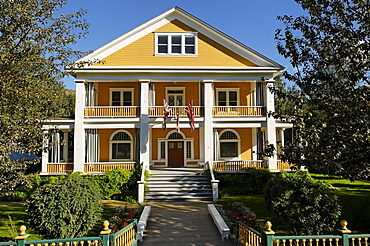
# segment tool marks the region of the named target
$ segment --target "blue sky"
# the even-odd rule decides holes
[[[275,30],[284,26],[275,18],[279,15],[291,15],[296,16],[304,14],[301,7],[292,0],[179,0],[69,0],[67,5],[60,11],[63,13],[71,13],[76,11],[81,8],[86,9],[88,13],[84,17],[90,24],[89,35],[84,39],[79,40],[74,48],[85,51],[94,50],[162,13],[176,6],[181,8],[237,40],[289,69],[289,62],[277,53],[274,37]],[[67,89],[75,89],[74,78],[71,77],[64,80]]]

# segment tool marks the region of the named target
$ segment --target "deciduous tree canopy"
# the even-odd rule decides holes
[[[22,174],[28,164],[22,161],[11,162],[8,154],[12,151],[34,153],[39,153],[41,149],[42,139],[41,123],[45,119],[65,114],[67,108],[59,107],[61,103],[67,96],[60,80],[64,75],[64,68],[81,53],[72,49],[70,45],[75,43],[78,39],[85,36],[87,32],[88,25],[82,18],[86,11],[81,10],[72,14],[59,14],[60,8],[66,4],[66,0],[0,0],[0,195],[5,195],[13,191],[14,187],[22,183]]]
[[[296,0],[308,14],[298,17],[286,16],[278,17],[285,25],[285,30],[277,30],[276,35],[279,53],[289,59],[294,69],[294,72],[285,72],[284,77],[294,83],[300,91],[299,95],[286,95],[286,99],[294,103],[294,110],[292,118],[296,135],[295,143],[286,147],[284,159],[302,166],[306,166],[309,170],[334,175],[339,175],[353,180],[367,174],[370,167],[370,108],[369,104],[370,100],[369,79],[368,74],[370,66],[370,1],[356,0]]]

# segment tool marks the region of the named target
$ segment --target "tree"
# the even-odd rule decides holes
[[[46,238],[69,238],[82,237],[100,220],[102,211],[101,195],[97,186],[92,182],[76,173],[70,175],[65,178],[48,185],[41,186],[33,192],[27,202],[26,211],[26,220],[28,225],[35,229]]]
[[[70,45],[86,35],[88,25],[82,18],[86,11],[82,10],[75,13],[63,15],[58,12],[62,6],[66,4],[67,0],[0,0],[0,142],[0,196],[11,194],[16,187],[24,183],[23,174],[30,163],[20,160],[11,163],[9,156],[12,151],[38,154],[42,148],[42,133],[41,129],[42,121],[51,117],[63,116],[64,109],[56,106],[65,99],[64,86],[59,80],[65,75],[64,68],[82,52],[71,49]]]
[[[370,108],[369,104],[370,100],[369,80],[368,73],[370,69],[370,2],[359,0],[296,0],[308,14],[294,18],[290,16],[277,17],[285,24],[285,30],[277,29],[276,36],[278,52],[289,60],[294,69],[293,72],[284,72],[284,77],[295,84],[299,90],[299,95],[287,95],[288,99],[295,105],[291,120],[294,125],[295,139],[294,143],[285,147],[283,159],[301,166],[307,167],[310,171],[333,175],[338,175],[354,180],[367,175],[370,167]]]
[[[331,192],[330,188],[330,184],[321,181],[317,181],[310,177],[308,173],[299,171],[300,172],[290,173],[282,172],[281,174],[277,174],[266,183],[264,196],[266,208],[275,216],[283,221],[293,235],[308,235],[328,233],[333,230],[341,213],[341,209],[338,197]]]

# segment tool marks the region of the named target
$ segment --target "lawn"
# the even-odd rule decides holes
[[[338,228],[340,227],[339,222],[341,220],[347,220],[348,224],[348,229],[352,230],[353,233],[370,233],[370,215],[368,211],[370,207],[370,182],[364,182],[360,181],[350,182],[349,180],[336,177],[331,177],[323,175],[319,175],[311,174],[316,179],[328,182],[335,188],[334,193],[339,197],[342,208],[342,214],[338,222]],[[258,193],[257,195],[247,195],[231,196],[222,198],[217,202],[222,204],[237,201],[242,202],[254,211],[258,218],[263,221],[271,221],[273,225],[273,230],[278,234],[286,234],[287,232],[281,222],[277,219],[272,217],[269,211],[265,209],[263,195]]]
[[[14,223],[16,231],[16,235],[20,234],[19,233],[19,227],[24,224],[25,214],[25,207],[20,203],[7,203],[3,204],[0,204],[0,241],[7,241],[11,238],[13,238],[12,232],[7,227],[11,225],[8,218],[8,214]],[[104,209],[101,220],[97,223],[95,227],[89,232],[87,236],[99,236],[100,232],[103,228],[103,222],[112,216],[114,212],[116,207],[123,207],[127,204],[130,207],[137,207],[140,205],[133,204],[129,204],[125,202],[115,201],[103,201]],[[26,239],[29,241],[34,240],[38,240],[42,239],[40,235],[36,234],[34,230],[28,228],[26,233],[31,235]]]

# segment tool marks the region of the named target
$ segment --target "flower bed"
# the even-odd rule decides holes
[[[124,208],[120,207],[116,208],[115,212],[112,217],[108,219],[109,223],[110,223],[109,228],[113,230],[114,232],[118,232],[120,230],[131,223],[135,219],[139,219],[140,216],[143,208],[142,207],[136,208],[128,208],[126,204]]]

